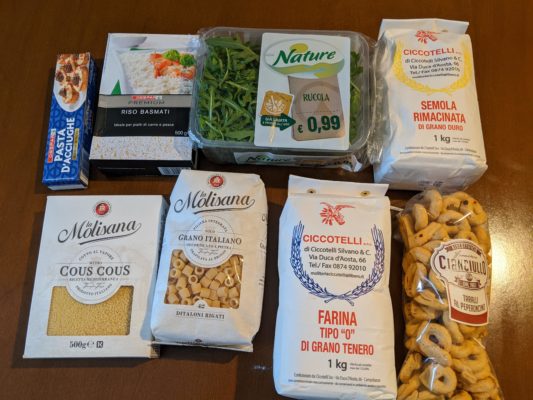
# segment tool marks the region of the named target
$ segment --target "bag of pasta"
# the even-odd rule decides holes
[[[459,400],[503,399],[502,394],[483,343],[487,330],[491,273],[491,246],[487,225],[487,217],[480,203],[468,194],[459,191],[445,196],[435,190],[427,190],[411,199],[399,218],[399,228],[405,247],[402,265],[403,269],[404,309],[406,338],[405,345],[409,351],[399,374],[398,400],[448,399]]]
[[[170,197],[171,206],[167,215],[152,310],[151,327],[156,342],[161,344],[205,346],[251,352],[253,348],[252,341],[260,326],[264,284],[267,230],[267,200],[264,184],[258,175],[237,173],[184,170],[180,174]]]

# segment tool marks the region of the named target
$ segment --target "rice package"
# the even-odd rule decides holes
[[[394,353],[394,332],[392,308],[388,285],[390,269],[390,239],[391,235],[389,201],[385,194],[388,185],[325,181],[291,176],[289,182],[289,194],[280,219],[279,248],[279,304],[276,326],[273,367],[275,387],[279,394],[298,399],[336,399],[340,398],[373,399],[396,399],[396,383]]]
[[[431,187],[452,190],[465,188],[480,178],[487,168],[475,81],[472,46],[470,38],[465,32],[468,26],[466,22],[431,19],[414,20],[382,20],[375,62],[377,89],[376,132],[374,148],[374,176],[376,182],[387,183],[394,189],[419,190]]]
[[[217,347],[252,352],[252,340],[259,328],[264,286],[267,228],[267,203],[264,185],[258,175],[185,170],[180,174],[171,196],[171,205],[166,222],[151,323],[153,334],[158,342],[167,344]]]

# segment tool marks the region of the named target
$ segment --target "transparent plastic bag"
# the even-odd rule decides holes
[[[398,400],[450,399],[457,400],[504,399],[501,390],[484,346],[484,339],[487,334],[488,315],[491,275],[491,247],[486,215],[480,203],[465,192],[456,192],[445,196],[436,190],[427,190],[412,198],[399,217],[399,230],[405,247],[402,261],[405,329],[405,345],[409,351],[399,373]]]

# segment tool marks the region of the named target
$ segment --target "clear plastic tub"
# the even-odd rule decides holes
[[[218,164],[253,164],[303,166],[342,167],[352,170],[359,170],[369,165],[366,148],[371,128],[373,80],[371,79],[370,66],[372,40],[361,34],[349,31],[316,31],[294,30],[257,29],[222,27],[216,27],[199,31],[200,45],[197,60],[197,74],[194,82],[190,121],[190,136],[203,151],[208,159]],[[350,145],[347,151],[311,149],[299,149],[268,147],[260,147],[253,144],[253,137],[247,141],[232,140],[226,136],[225,140],[211,140],[205,137],[200,120],[206,113],[205,107],[199,102],[202,95],[202,80],[205,72],[204,68],[209,56],[209,48],[206,41],[211,38],[221,38],[228,37],[237,38],[243,43],[250,44],[259,57],[262,37],[264,32],[341,36],[350,38],[350,50],[359,54],[358,66],[362,67],[362,71],[355,79],[355,85],[360,92],[360,102],[355,125],[355,130],[350,133]],[[251,121],[247,129],[255,129]],[[259,68],[256,62],[257,66],[248,67],[253,69],[257,68],[257,77]],[[254,109],[252,114],[255,119],[255,109]]]

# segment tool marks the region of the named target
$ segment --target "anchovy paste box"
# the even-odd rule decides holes
[[[24,358],[72,358],[127,357],[151,358],[158,356],[158,345],[153,344],[150,323],[151,304],[155,283],[164,219],[168,205],[162,196],[100,196],[50,196],[47,200],[26,339]]]
[[[196,167],[196,152],[188,135],[189,118],[193,80],[196,74],[196,59],[199,40],[196,35],[125,34],[109,34],[101,81],[95,131],[91,149],[91,162],[104,173],[115,175],[178,175],[181,169],[190,169]]]
[[[62,54],[57,57],[51,104],[48,134],[44,162],[43,183],[53,190],[63,190],[81,188],[86,188],[88,184],[89,166],[89,155],[91,143],[96,89],[96,68],[94,62],[89,53],[80,53],[78,54]]]

